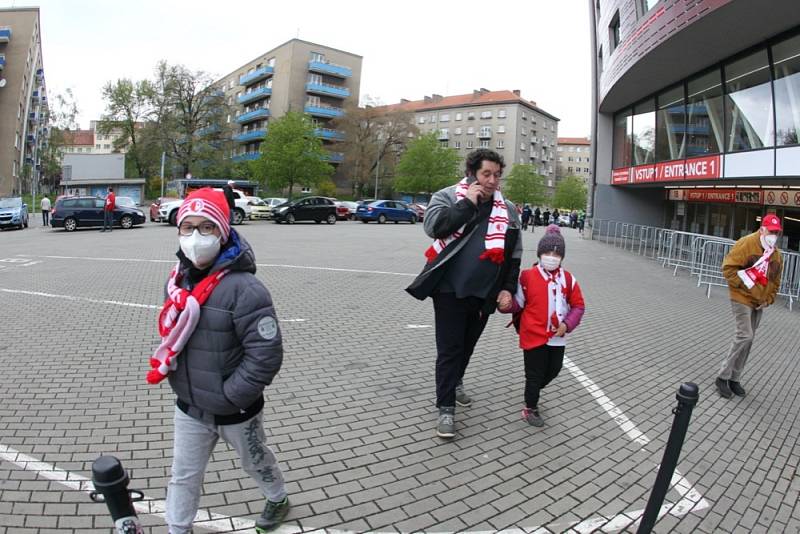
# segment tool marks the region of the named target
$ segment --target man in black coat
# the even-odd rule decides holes
[[[229,180],[226,185],[222,189],[224,194],[230,211],[230,224],[233,224],[234,211],[235,205],[235,201],[236,197],[233,191],[233,186],[235,185],[235,181]]]

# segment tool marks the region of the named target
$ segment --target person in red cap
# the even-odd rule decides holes
[[[760,322],[763,310],[774,302],[780,285],[783,263],[781,254],[776,244],[782,231],[781,220],[774,214],[768,214],[763,217],[759,230],[738,240],[723,260],[722,271],[728,284],[735,324],[735,335],[729,352],[723,363],[716,381],[716,387],[723,398],[731,398],[733,394],[744,398],[746,393],[741,383],[742,374],[753,343],[755,332]]]
[[[288,512],[289,504],[283,475],[273,451],[267,445],[263,426],[264,388],[270,384],[281,367],[283,356],[281,331],[269,291],[255,275],[256,267],[254,254],[248,242],[229,225],[230,211],[223,192],[203,187],[186,197],[178,211],[179,260],[171,272],[166,287],[167,298],[157,320],[161,342],[151,358],[147,383],[157,384],[167,379],[176,396],[172,474],[166,497],[166,518],[170,534],[190,534],[199,503],[206,466],[217,441],[221,438],[237,451],[243,470],[251,476],[267,500],[263,513],[256,521],[256,532],[265,532],[277,528]]]

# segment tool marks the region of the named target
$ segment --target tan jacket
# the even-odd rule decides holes
[[[736,273],[740,270],[751,267],[763,254],[764,250],[761,244],[759,232],[755,232],[738,240],[724,259],[722,266],[722,272],[727,281],[731,299],[738,302],[754,308],[760,305],[771,305],[774,301],[780,285],[783,264],[781,252],[776,248],[770,259],[767,277],[768,281],[766,287],[756,284],[752,289],[748,289]]]

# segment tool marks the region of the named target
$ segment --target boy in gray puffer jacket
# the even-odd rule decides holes
[[[267,499],[264,511],[255,523],[257,532],[273,531],[288,513],[289,504],[283,476],[274,453],[267,445],[263,424],[264,389],[280,370],[283,356],[281,334],[269,291],[255,276],[255,259],[249,244],[230,227],[228,207],[223,193],[205,187],[186,197],[178,213],[180,243],[179,260],[167,283],[167,299],[159,317],[159,332],[163,340],[151,359],[147,381],[153,385],[167,378],[177,396],[174,423],[174,455],[166,502],[166,517],[170,534],[190,534],[199,503],[205,470],[210,456],[220,436],[237,451],[243,470],[251,476]]]

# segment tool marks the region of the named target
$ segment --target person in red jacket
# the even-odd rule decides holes
[[[544,424],[538,404],[541,390],[557,377],[562,367],[567,334],[573,332],[580,322],[585,310],[585,304],[580,287],[574,277],[561,266],[565,253],[565,243],[558,226],[550,224],[539,242],[537,249],[538,262],[520,274],[517,292],[512,298],[499,303],[499,311],[507,313],[515,313],[515,324],[519,318],[519,343],[524,352],[525,378],[525,407],[522,411],[522,418],[531,425],[541,428]]]
[[[113,215],[115,207],[115,195],[112,187],[108,187],[108,193],[105,199],[104,210],[104,219],[102,232],[106,231],[111,232],[113,225]]]

